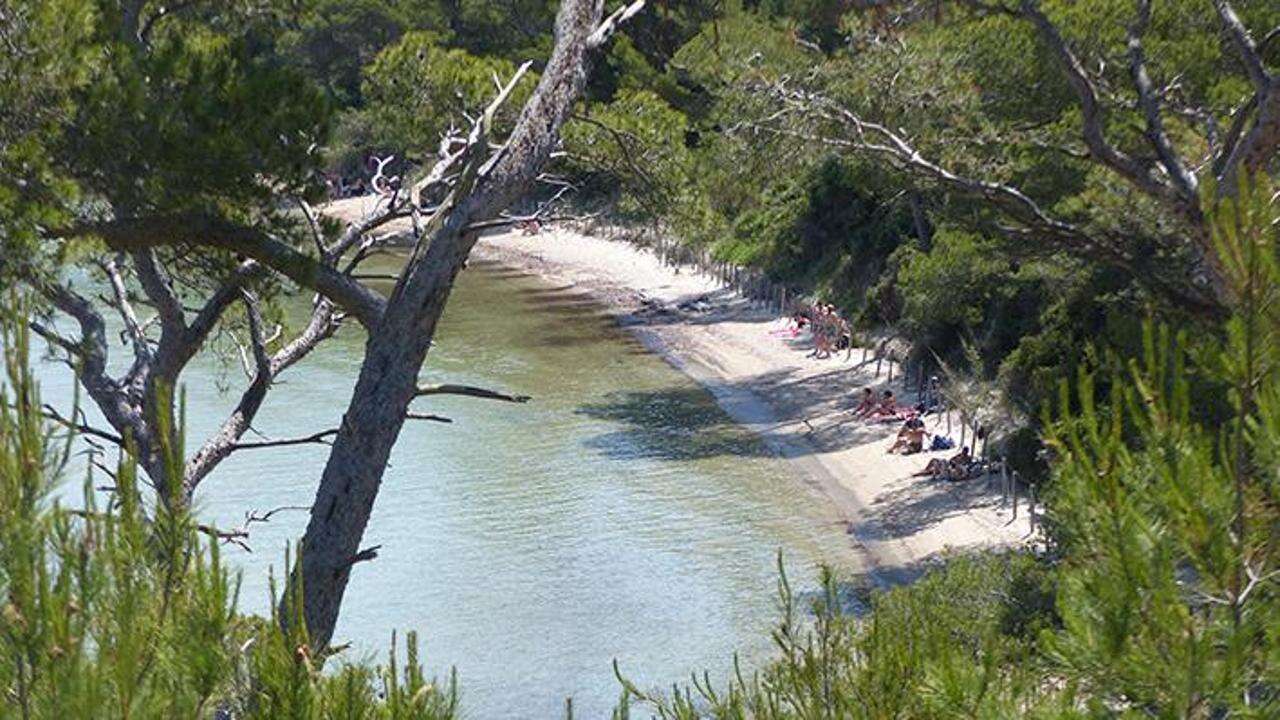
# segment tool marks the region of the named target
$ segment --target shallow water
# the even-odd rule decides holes
[[[704,390],[645,350],[581,293],[490,265],[474,264],[459,281],[424,371],[425,380],[475,383],[535,397],[524,406],[464,398],[421,398],[416,409],[450,416],[454,424],[410,422],[398,440],[364,544],[382,546],[378,559],[354,570],[335,641],[353,641],[353,658],[384,651],[394,630],[419,630],[428,666],[440,677],[457,666],[465,716],[475,718],[560,718],[568,695],[579,717],[607,717],[621,690],[610,669],[613,658],[639,687],[667,688],[704,669],[723,679],[736,651],[749,669],[769,656],[769,629],[776,618],[776,551],[783,550],[794,587],[812,590],[819,562],[856,570],[857,557],[833,513],[756,440],[733,424]],[[237,526],[248,511],[309,504],[326,454],[320,445],[243,452],[222,465],[202,486],[196,498],[201,515],[219,526]],[[281,379],[255,425],[275,438],[306,434],[334,425],[347,403],[358,367],[362,336],[348,329]],[[307,514],[287,510],[252,528],[251,553],[228,547],[227,555],[243,572],[242,608],[266,611],[268,568],[282,566],[286,543],[300,536]],[[186,373],[188,428],[193,443],[217,426],[243,380],[237,367],[206,359]],[[66,375],[51,369],[45,373],[45,400],[69,397]]]

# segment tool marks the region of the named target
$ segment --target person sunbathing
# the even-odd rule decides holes
[[[875,395],[870,387],[863,387],[861,400],[853,411],[853,416],[859,418],[867,415],[873,411],[877,406]]]
[[[770,335],[795,338],[808,325],[808,319],[800,311],[787,318],[784,326],[778,329],[771,331]]]
[[[899,432],[895,441],[886,452],[890,454],[901,451],[902,454],[913,454],[923,450],[925,436],[924,423],[917,417],[911,416],[905,422]]]
[[[885,390],[875,408],[866,415],[867,418],[875,420],[890,420],[898,418],[900,414],[900,410],[897,405],[896,400],[891,390]]]
[[[973,460],[969,447],[966,446],[956,455],[949,459],[935,458],[930,461],[923,470],[913,474],[913,477],[921,477],[932,476],[936,478],[955,480],[967,479],[970,467]]]

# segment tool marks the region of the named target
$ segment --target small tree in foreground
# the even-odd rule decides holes
[[[145,509],[135,463],[126,456],[103,487],[86,481],[83,508],[69,509],[53,496],[70,458],[70,439],[58,436],[40,411],[39,393],[29,369],[24,313],[5,308],[0,330],[8,382],[0,384],[0,718],[207,718],[216,716],[246,718],[413,718],[435,720],[454,717],[457,697],[454,681],[439,687],[427,679],[418,661],[416,637],[409,635],[406,663],[398,667],[394,639],[389,666],[347,665],[321,675],[301,631],[282,631],[280,623],[237,613],[238,580],[221,560],[217,538],[207,537],[187,511],[161,503]]]

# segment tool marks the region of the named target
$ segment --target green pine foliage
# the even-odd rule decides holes
[[[1206,204],[1233,298],[1228,318],[1193,317],[1161,293],[1162,284],[1186,281],[1182,256],[1160,241],[1187,231],[1183,220],[1097,166],[1082,148],[1079,105],[1053,56],[1025,21],[951,4],[855,4],[806,0],[654,1],[603,52],[553,169],[628,222],[650,225],[807,292],[912,340],[919,356],[984,375],[1022,416],[1043,418],[1004,449],[1049,480],[1046,554],[961,558],[851,614],[833,578],[814,603],[796,599],[782,577],[776,662],[715,687],[705,676],[662,697],[623,683],[622,718],[634,712],[669,718],[887,718],[1280,717],[1280,693],[1280,376],[1275,179],[1263,176]],[[0,272],[83,273],[91,243],[41,243],[42,232],[75,217],[203,211],[257,225],[309,246],[284,200],[319,197],[319,170],[362,173],[367,153],[398,154],[412,172],[433,154],[443,132],[476,114],[519,63],[547,56],[553,0],[290,0],[171,4],[142,37],[122,37],[125,4],[103,0],[12,0],[0,15]],[[384,667],[309,656],[307,639],[237,610],[237,580],[221,559],[216,533],[179,508],[156,507],[127,456],[68,495],[69,439],[43,419],[20,321],[39,310],[7,297],[3,333],[7,379],[0,397],[0,717],[449,718],[457,713],[456,681],[431,681],[418,660],[415,636]],[[812,89],[909,137],[922,154],[959,172],[1016,185],[1052,214],[1138,249],[1126,268],[1071,254],[1033,238],[1008,240],[988,204],[919,184],[886,164],[820,139],[836,122],[810,117],[779,127],[776,84]],[[1187,157],[1203,155],[1250,87],[1207,1],[1156,2],[1144,42],[1153,81],[1192,113],[1165,112],[1166,130]],[[1144,161],[1150,154],[1124,56],[1134,5],[1127,0],[1042,0],[1040,6],[1095,71],[1112,107],[1101,130],[1111,144]],[[1243,23],[1258,30],[1280,26],[1275,0],[1234,0]],[[194,285],[235,258],[182,256]],[[536,79],[536,66],[498,120],[508,126]],[[1258,37],[1273,68],[1280,42]],[[1042,429],[1052,455],[1040,458]]]
[[[1074,386],[1061,382],[1058,411],[1045,421],[1052,450],[1053,493],[1047,498],[1048,547],[1041,553],[957,558],[912,584],[878,595],[863,615],[843,612],[842,596],[831,577],[807,615],[781,576],[782,620],[773,634],[780,657],[762,671],[715,688],[704,675],[666,695],[646,693],[627,681],[619,718],[639,708],[665,719],[720,718],[1275,718],[1280,714],[1280,486],[1275,475],[1280,453],[1280,238],[1280,213],[1271,186],[1262,180],[1211,207],[1219,253],[1229,271],[1236,306],[1222,339],[1198,339],[1148,322],[1139,358],[1083,365]],[[1197,389],[1208,386],[1228,396],[1229,417],[1205,418]]]
[[[387,665],[342,664],[322,672],[319,661],[308,654],[306,638],[283,632],[275,619],[252,618],[237,611],[238,579],[219,554],[220,540],[183,510],[151,506],[133,463],[126,458],[105,478],[97,473],[86,477],[81,501],[73,505],[60,489],[72,450],[72,438],[42,416],[38,389],[30,369],[24,305],[6,299],[0,339],[5,355],[6,382],[0,384],[0,634],[0,718],[199,718],[392,719],[443,720],[457,714],[456,681],[438,683],[428,678],[418,658],[418,639],[410,633],[402,660],[393,641]]]

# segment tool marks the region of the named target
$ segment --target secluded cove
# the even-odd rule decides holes
[[[393,630],[419,630],[428,664],[442,678],[452,665],[459,669],[465,715],[477,718],[556,717],[570,694],[581,717],[605,717],[620,692],[609,665],[614,657],[641,687],[666,687],[703,668],[722,676],[736,651],[751,666],[771,650],[768,629],[775,620],[775,552],[783,550],[796,587],[813,588],[816,566],[824,561],[853,572],[859,562],[842,522],[755,437],[735,425],[703,389],[645,350],[586,294],[494,265],[475,263],[460,278],[423,375],[428,380],[474,383],[534,397],[530,404],[516,405],[464,398],[422,399],[416,408],[454,418],[454,424],[410,422],[397,443],[364,544],[382,546],[378,558],[355,571],[335,639],[354,642],[353,659],[386,648]],[[196,494],[201,518],[225,528],[241,525],[246,512],[310,504],[327,449],[312,445],[241,452],[222,465]],[[255,425],[273,438],[302,435],[335,425],[348,401],[360,358],[361,334],[351,327],[282,378]],[[300,537],[307,513],[287,510],[251,528],[251,554],[230,546],[225,553],[244,573],[241,608],[266,612],[269,567],[281,572],[286,544]],[[210,433],[232,404],[243,381],[237,366],[206,358],[186,373],[188,444]],[[60,402],[70,398],[66,374],[46,365],[45,398]]]

